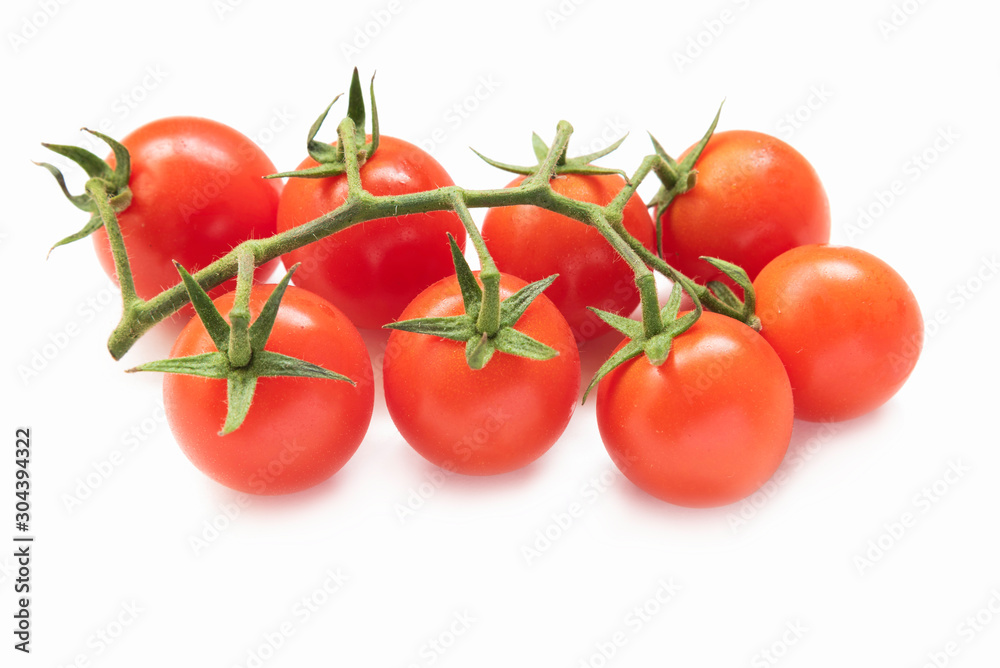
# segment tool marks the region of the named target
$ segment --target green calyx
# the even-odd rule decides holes
[[[551,170],[549,177],[564,174],[618,174],[627,178],[626,173],[622,170],[597,166],[590,163],[613,152],[624,142],[628,135],[626,134],[609,146],[601,150],[588,154],[567,159],[567,147],[563,147]],[[531,166],[521,166],[500,162],[487,157],[472,148],[474,153],[490,165],[509,172],[524,175],[532,175],[537,173],[546,163],[550,148],[537,133],[532,133],[532,145],[538,164]]]
[[[342,95],[338,95],[316,120],[310,128],[307,139],[307,149],[310,156],[319,164],[315,167],[270,175],[265,178],[295,177],[300,178],[323,178],[343,174],[348,170],[345,154],[345,142],[340,141],[335,144],[330,144],[316,140],[315,137],[333,106]],[[362,88],[357,68],[354,68],[348,103],[347,118],[353,122],[353,144],[357,149],[357,163],[360,167],[375,153],[379,144],[379,125],[374,90],[374,74],[370,84],[370,99],[372,119],[371,140],[367,140],[365,129],[366,113]]]
[[[282,376],[331,379],[356,384],[350,378],[297,358],[275,353],[264,349],[276,319],[281,302],[291,277],[298,265],[292,267],[273,290],[256,320],[251,323],[249,303],[254,265],[252,254],[246,253],[239,257],[238,284],[228,323],[200,284],[181,266],[175,263],[195,309],[217,349],[215,352],[151,362],[134,367],[128,372],[149,371],[181,374],[227,380],[227,415],[219,435],[225,435],[239,428],[245,419],[251,406],[258,378]]]
[[[99,209],[101,204],[96,202],[92,193],[97,185],[99,190],[107,195],[107,202],[114,213],[119,213],[127,208],[131,202],[132,194],[128,186],[130,174],[130,156],[128,150],[119,142],[99,132],[83,128],[83,130],[101,139],[110,146],[115,157],[116,165],[113,170],[101,157],[85,149],[73,146],[43,143],[44,147],[70,160],[81,167],[88,176],[88,183],[84,193],[73,196],[69,191],[62,172],[52,164],[43,162],[34,163],[44,168],[55,178],[66,198],[76,207],[92,215],[81,230],[58,241],[50,248],[49,253],[57,247],[85,238],[104,225],[104,220]]]
[[[651,336],[644,323],[591,307],[590,309],[609,325],[629,339],[628,343],[606,360],[594,376],[583,395],[582,402],[586,402],[588,395],[606,375],[626,362],[642,354],[655,366],[660,366],[667,360],[674,338],[691,328],[702,314],[702,306],[696,295],[690,293],[695,304],[695,310],[686,314],[682,318],[677,318],[684,289],[680,283],[675,282],[666,305],[658,312],[662,326]]]
[[[493,266],[480,272],[480,285],[453,237],[448,234],[457,276],[466,312],[459,316],[424,318],[389,323],[383,327],[464,342],[466,358],[470,368],[475,370],[482,369],[497,352],[542,361],[558,356],[558,351],[515,329],[514,326],[532,302],[556,279],[557,275],[531,283],[501,302],[499,290],[500,274]]]
[[[722,104],[719,109],[708,130],[697,144],[693,146],[689,154],[679,162],[666,153],[661,144],[650,134],[655,153],[665,161],[666,169],[655,170],[663,185],[646,206],[655,207],[655,218],[658,255],[663,256],[663,241],[662,216],[676,197],[692,189],[696,182],[695,164],[700,157],[715,130],[721,114]]]

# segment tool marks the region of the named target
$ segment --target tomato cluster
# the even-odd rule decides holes
[[[261,494],[290,493],[316,485],[337,472],[360,446],[372,416],[376,378],[359,328],[393,327],[383,370],[385,404],[402,437],[424,458],[450,471],[472,475],[502,474],[526,466],[544,454],[563,434],[581,394],[578,344],[615,329],[656,337],[644,308],[643,327],[625,320],[641,302],[635,269],[596,227],[544,205],[520,204],[490,208],[479,233],[457,207],[368,219],[294,248],[280,258],[299,269],[272,316],[265,315],[274,287],[226,281],[194,304],[198,312],[177,338],[164,388],[168,422],[185,455],[208,476],[232,489]],[[671,190],[652,215],[631,187],[612,232],[646,258],[666,263],[702,287],[685,287],[698,311],[678,314],[679,290],[660,316],[671,337],[659,356],[626,337],[598,379],[596,412],[601,437],[615,465],[637,486],[660,499],[689,507],[730,504],[754,492],[777,470],[788,447],[794,418],[816,421],[845,420],[872,411],[893,396],[912,372],[921,348],[923,326],[916,300],[902,278],[882,261],[858,249],[829,246],[830,209],[818,175],[802,155],[777,138],[754,132],[711,132],[670,167],[691,167],[688,181],[663,182]],[[198,118],[167,118],[141,127],[122,141],[130,156],[129,203],[116,213],[138,298],[148,300],[179,282],[176,263],[192,273],[210,265],[246,240],[293,233],[341,206],[359,186],[338,166],[358,150],[360,188],[373,197],[427,192],[455,185],[443,166],[414,144],[384,135],[365,135],[363,118],[353,149],[310,142],[310,154],[283,186],[272,163],[254,143],[228,126]],[[560,161],[547,184],[553,199],[606,207],[629,185],[618,173]],[[249,318],[260,319],[248,330],[256,345],[239,363],[212,368],[208,356],[222,352],[233,359]],[[246,387],[254,397],[238,430],[221,435],[218,430]],[[102,266],[114,278],[118,267],[108,231],[99,226],[93,236]],[[744,321],[709,310],[713,300],[736,306],[740,290],[752,317]],[[485,265],[475,277],[460,258],[470,235]],[[299,371],[275,372],[285,361],[343,375],[350,383]],[[270,370],[247,380],[252,356],[269,356]],[[507,185],[511,192],[528,187],[537,176],[530,169]],[[262,277],[274,269],[276,259],[255,268]]]

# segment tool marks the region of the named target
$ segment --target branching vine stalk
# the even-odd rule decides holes
[[[108,350],[119,360],[147,330],[191,301],[213,335],[219,354],[205,360],[162,361],[142,366],[140,370],[165,370],[172,366],[203,375],[229,378],[231,392],[241,395],[226,429],[241,422],[258,375],[269,375],[289,366],[298,374],[336,375],[260,353],[267,338],[259,333],[268,328],[292,271],[282,280],[267,318],[252,326],[248,305],[254,267],[360,223],[388,217],[451,210],[459,217],[479,257],[481,268],[477,281],[453,238],[449,240],[466,308],[465,316],[386,323],[387,327],[466,341],[466,357],[471,368],[483,368],[496,350],[544,361],[558,352],[512,328],[529,303],[556,279],[555,275],[528,285],[501,303],[499,272],[469,211],[473,208],[526,205],[543,208],[595,228],[632,269],[641,304],[641,323],[593,308],[597,316],[629,338],[629,343],[602,366],[591,387],[612,368],[643,352],[653,365],[664,363],[674,337],[693,325],[704,308],[732,317],[759,329],[752,286],[741,268],[715,258],[705,258],[745,292],[742,301],[726,283],[714,281],[703,287],[663,260],[661,216],[674,198],[695,186],[695,163],[713,133],[719,113],[701,140],[679,162],[670,157],[653,137],[654,154],[646,155],[630,179],[623,170],[590,164],[616,149],[626,137],[597,152],[568,159],[567,150],[574,128],[561,120],[549,145],[535,133],[531,142],[538,164],[531,166],[510,165],[476,154],[495,167],[526,176],[517,187],[480,190],[451,186],[404,195],[376,196],[364,189],[361,168],[379,147],[379,127],[372,80],[371,93],[371,137],[365,134],[366,116],[361,83],[355,69],[346,116],[338,123],[336,145],[326,144],[314,139],[334,103],[318,117],[309,130],[306,148],[318,165],[267,177],[318,178],[344,175],[349,190],[341,206],[311,221],[265,239],[249,239],[192,276],[178,266],[183,281],[146,301],[137,295],[127,250],[116,214],[130,204],[128,151],[118,142],[97,132],[93,133],[111,146],[117,160],[115,169],[88,151],[70,146],[45,145],[78,163],[89,175],[84,195],[70,196],[58,168],[43,163],[72,203],[92,215],[85,228],[56,244],[61,245],[84,237],[102,226],[106,229],[122,293],[123,315],[108,340]],[[650,205],[656,207],[656,251],[651,250],[629,234],[623,223],[625,207],[649,174],[655,174],[662,186]],[[556,192],[551,181],[565,174],[620,174],[626,182],[607,206],[578,201]],[[236,276],[236,294],[228,325],[212,306],[207,291]],[[666,306],[660,307],[653,272],[659,272],[673,281],[676,286]],[[679,316],[682,290],[691,296],[696,311]]]
[[[632,177],[613,200],[605,207],[572,199],[555,192],[549,183],[565,153],[574,128],[566,121],[559,122],[555,137],[537,171],[513,188],[475,190],[452,186],[405,195],[375,196],[365,190],[361,181],[355,123],[345,117],[338,126],[338,139],[342,146],[349,191],[346,200],[336,209],[307,223],[265,239],[253,239],[242,243],[224,256],[193,274],[193,278],[207,291],[238,275],[240,257],[251,257],[257,266],[356,224],[385,217],[453,209],[460,217],[482,258],[482,239],[469,213],[471,208],[523,205],[538,206],[597,228],[633,268],[641,299],[644,328],[650,337],[662,329],[651,268],[680,283],[687,292],[696,294],[708,309],[742,319],[737,309],[713,295],[709,289],[684,276],[628,234],[621,224],[622,210],[643,180],[651,173],[666,172],[674,176],[674,169],[663,156],[655,154],[646,156]],[[176,285],[147,300],[140,299],[132,286],[128,257],[107,192],[92,181],[87,190],[97,203],[108,232],[122,290],[123,316],[109,338],[108,350],[115,359],[120,359],[144,333],[190,301],[183,284]],[[493,281],[496,268],[491,261],[483,266],[486,273],[481,279]],[[490,306],[481,311],[485,326],[492,310]]]

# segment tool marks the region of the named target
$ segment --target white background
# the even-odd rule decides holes
[[[168,3],[7,0],[2,13],[3,206],[0,240],[5,293],[0,541],[12,536],[14,427],[33,429],[33,653],[12,650],[13,562],[8,547],[0,548],[0,662],[5,666],[253,666],[726,666],[995,665],[1000,652],[1000,454],[997,449],[996,251],[1000,245],[996,207],[998,4],[985,2],[729,0],[695,3],[508,0],[502,3],[364,0],[352,3],[179,0]],[[116,137],[163,115],[192,114],[218,119],[258,139],[281,170],[302,159],[307,126],[336,93],[346,91],[354,64],[376,79],[383,132],[418,142],[444,130],[433,152],[462,186],[493,187],[510,178],[477,161],[468,145],[503,161],[530,162],[530,131],[550,137],[561,117],[574,123],[576,153],[631,131],[628,142],[604,163],[632,170],[650,150],[646,130],[677,154],[700,136],[725,97],[720,129],[751,128],[784,137],[810,159],[825,182],[832,206],[834,242],[854,244],[885,259],[909,281],[929,323],[924,353],[908,384],[890,403],[869,417],[829,427],[797,422],[783,480],[746,503],[693,512],[660,503],[637,491],[614,470],[597,436],[593,401],[578,410],[564,436],[545,457],[521,472],[489,479],[444,478],[400,440],[378,394],[372,427],[358,453],[331,482],[292,498],[254,499],[247,505],[194,470],[177,448],[159,411],[160,378],[124,376],[123,368],[165,355],[176,330],[156,330],[118,364],[103,349],[118,307],[87,241],[44,257],[49,244],[83,225],[84,218],[30,160],[52,159],[38,142],[85,142],[78,128],[106,121]],[[614,340],[584,350],[584,374],[593,371]],[[564,530],[555,521],[575,503],[583,512]],[[903,192],[880,209],[879,195],[899,180]],[[385,337],[368,337],[376,367]],[[42,350],[48,353],[36,375],[23,374]],[[122,463],[96,478],[116,450]],[[307,617],[302,597],[323,601]],[[537,559],[526,558],[524,547],[544,547]],[[399,508],[421,507],[401,521]],[[874,213],[859,226],[859,207]],[[66,499],[91,492],[70,509]]]

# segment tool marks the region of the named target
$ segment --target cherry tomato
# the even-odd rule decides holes
[[[286,291],[265,349],[306,360],[355,380],[356,386],[343,381],[311,378],[259,377],[252,404],[242,426],[223,437],[218,434],[226,418],[227,380],[168,374],[164,377],[164,398],[168,423],[182,450],[195,466],[218,483],[242,492],[271,495],[295,492],[321,483],[339,470],[355,452],[366,433],[373,410],[374,388],[370,359],[360,334],[345,316],[331,304],[310,292],[291,286]],[[199,318],[193,318],[181,332],[170,354],[174,358],[216,351],[215,347]],[[250,311],[255,319],[275,286],[262,285],[252,288]],[[233,303],[235,293],[228,293],[213,301],[222,313],[227,315]]]
[[[559,356],[541,362],[497,352],[482,370],[469,369],[462,342],[396,330],[389,337],[383,371],[385,397],[390,416],[405,440],[426,459],[445,469],[463,474],[484,475],[504,473],[526,466],[546,452],[564,431],[576,406],[580,381],[579,355],[571,331],[556,307],[543,295],[534,300],[514,328],[559,351]],[[454,316],[465,312],[457,278],[451,275],[426,289],[402,312],[401,319]],[[526,285],[520,279],[503,274],[500,285],[502,300]]]
[[[302,263],[294,279],[296,284],[324,297],[336,305],[360,328],[376,328],[396,319],[408,303],[422,290],[437,280],[454,273],[447,233],[451,233],[464,250],[466,232],[460,220],[453,211],[436,211],[374,220],[359,224],[289,253],[283,258],[286,265]],[[423,150],[403,140],[381,135],[378,149],[360,170],[362,184],[367,191],[375,196],[408,194],[454,185],[444,168]],[[290,178],[281,197],[278,215],[278,232],[301,225],[335,209],[345,201],[348,190],[346,175],[319,179]],[[318,165],[310,157],[300,163],[299,170]]]
[[[276,220],[281,182],[261,178],[276,171],[274,165],[254,142],[234,129],[212,120],[193,117],[172,117],[158,120],[140,127],[121,141],[130,152],[131,170],[129,184],[133,197],[130,206],[118,216],[138,296],[146,300],[181,281],[173,264],[175,260],[192,273],[206,266],[246,239],[271,237],[276,231]],[[92,236],[99,260],[108,276],[117,281],[114,261],[106,231],[102,226]],[[255,273],[258,278],[266,278],[278,264],[274,261],[259,267]],[[235,288],[235,278],[209,292],[213,297]],[[114,167],[115,162],[112,155],[107,161]]]
[[[590,340],[612,329],[585,307],[592,306],[615,313],[629,315],[640,302],[632,270],[596,229],[568,217],[529,205],[491,208],[486,215],[483,226],[483,236],[498,269],[528,281],[536,281],[556,273],[560,276],[546,292],[565,317],[578,341]],[[568,174],[552,179],[553,191],[576,200],[606,206],[626,184],[618,175],[584,175]],[[651,250],[655,250],[655,231],[653,222],[641,199],[635,194],[625,206],[623,224],[627,231]],[[506,187],[516,187],[526,178],[520,175]]]
[[[714,134],[696,163],[697,181],[691,190],[676,197],[662,217],[664,259],[680,271],[701,282],[723,278],[711,265],[697,259],[701,256],[717,257],[741,266],[752,280],[770,260],[787,250],[802,245],[829,242],[830,220],[828,200],[817,173],[805,158],[787,143],[766,134],[749,131],[728,131]]]
[[[883,261],[860,249],[814,244],[787,251],[767,265],[754,282],[757,299],[756,311],[762,322],[762,334],[783,360],[793,387],[796,416],[811,421],[842,420],[859,416],[880,406],[897,392],[914,368],[923,343],[923,321],[916,299],[903,279]]]
[[[744,324],[725,316],[704,312],[695,325],[675,339],[666,361],[657,368],[642,354],[605,375],[598,387],[597,416],[602,439],[617,468],[638,487],[658,498],[681,506],[704,507],[731,504],[751,494],[765,483],[781,463],[790,440],[793,421],[793,403],[789,380],[777,355],[760,336]]]

